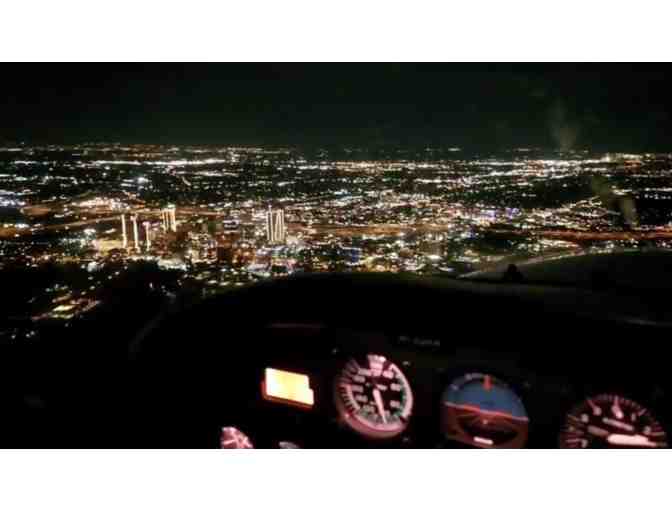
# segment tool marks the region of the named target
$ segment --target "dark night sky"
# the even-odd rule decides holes
[[[608,150],[672,150],[672,74],[668,65],[653,66],[613,64],[572,65],[402,64],[249,64],[123,65],[109,64],[17,65],[10,73],[6,63],[0,88],[0,140],[34,142],[117,141],[131,143],[347,144],[366,145],[384,143],[421,145],[450,144],[474,149],[532,145],[550,148],[590,147]]]

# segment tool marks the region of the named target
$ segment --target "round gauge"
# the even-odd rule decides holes
[[[586,399],[575,407],[567,414],[564,428],[560,436],[560,447],[565,448],[664,448],[668,447],[666,432],[648,409],[633,401],[613,394],[601,394]]]
[[[504,383],[489,375],[477,373],[466,375],[452,382],[442,395],[442,414],[444,433],[448,439],[483,448],[522,448],[527,441],[529,420],[523,404],[515,392]]]
[[[254,447],[248,436],[235,427],[223,427],[220,436],[220,447],[223,449],[253,449]]]
[[[407,427],[413,409],[413,395],[407,378],[396,365],[381,355],[369,354],[364,357],[350,359],[337,377],[335,383],[335,402],[341,418],[350,428],[369,438],[392,438],[402,433]]]

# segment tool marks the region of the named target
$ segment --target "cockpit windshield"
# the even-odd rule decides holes
[[[660,249],[672,247],[672,154],[661,145],[641,151],[647,136],[632,132],[632,143],[623,141],[624,127],[614,120],[615,110],[584,111],[593,99],[594,84],[568,101],[572,77],[594,77],[592,71],[563,68],[479,71],[410,67],[395,68],[400,81],[386,82],[390,69],[382,67],[367,74],[368,87],[357,87],[330,68],[307,66],[303,75],[277,74],[277,68],[246,72],[236,83],[223,79],[240,68],[213,67],[204,83],[199,102],[225,103],[214,84],[227,82],[231,102],[250,105],[244,121],[227,120],[227,125],[258,125],[260,137],[245,136],[246,143],[212,143],[212,132],[201,123],[217,115],[209,111],[193,123],[207,132],[199,142],[168,123],[151,132],[174,135],[171,142],[146,144],[126,132],[113,142],[95,143],[68,120],[58,121],[79,142],[45,142],[35,133],[0,145],[0,273],[20,293],[7,298],[4,336],[36,335],[42,323],[66,323],[119,299],[122,291],[164,299],[196,300],[256,281],[313,272],[380,272],[450,277],[567,254]],[[315,102],[313,112],[295,111],[293,132],[263,124],[262,119],[278,119],[256,103],[268,70],[277,84],[294,84],[297,89],[263,91],[278,104],[310,103],[334,89],[331,106]],[[654,97],[662,85],[657,73],[640,73],[628,68],[622,72],[623,88],[610,90],[607,105],[620,104],[624,115],[636,106],[619,100],[635,93],[638,81]],[[354,131],[337,127],[309,128],[317,113],[360,121],[367,111],[380,117],[374,130]],[[357,109],[375,83],[384,83],[417,101],[413,110],[404,102],[389,104],[389,90],[366,108]],[[115,127],[103,118],[91,122],[93,132],[110,135]],[[147,94],[152,82],[149,75],[128,87]],[[19,103],[9,113],[32,115],[36,106]],[[82,92],[100,110],[104,91]],[[491,107],[495,100],[521,109],[507,113]],[[450,121],[465,128],[448,133],[443,126]],[[157,117],[170,117],[163,106],[154,106]],[[418,113],[432,110],[435,116],[420,122]],[[310,88],[331,78],[333,88]],[[454,96],[446,96],[439,85],[451,86]],[[396,115],[407,124],[382,122]],[[484,87],[484,83],[501,83],[496,92]],[[609,145],[604,128],[609,125],[614,137]],[[350,96],[338,95],[346,80]],[[174,83],[164,75],[164,88]],[[271,131],[282,136],[264,138]]]

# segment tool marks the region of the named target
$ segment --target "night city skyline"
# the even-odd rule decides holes
[[[31,335],[41,319],[72,319],[111,299],[115,281],[138,277],[135,270],[142,267],[156,293],[174,296],[207,296],[265,278],[309,272],[389,272],[453,277],[496,264],[520,262],[534,257],[650,247],[669,248],[672,242],[672,193],[670,189],[672,153],[610,153],[583,151],[547,151],[522,147],[474,155],[457,146],[442,148],[313,149],[248,147],[98,144],[60,145],[16,145],[0,148],[1,267],[7,274],[54,273],[26,290],[25,302],[13,299],[9,307],[15,320],[31,319],[26,330]],[[19,335],[11,320],[8,335]]]
[[[8,317],[1,333],[6,339],[36,334],[45,320],[67,323],[117,299],[119,287],[139,285],[164,300],[197,299],[263,279],[313,272],[383,272],[455,278],[474,270],[546,256],[670,246],[672,242],[672,172],[670,74],[663,66],[560,64],[333,64],[141,65],[59,66],[58,72],[10,73],[0,84],[0,266],[7,278],[23,281],[21,298],[6,296]]]

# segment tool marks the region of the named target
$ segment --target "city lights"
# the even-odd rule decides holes
[[[155,268],[164,280],[150,287],[171,296],[186,289],[202,297],[268,277],[281,277],[300,272],[341,271],[394,272],[454,276],[495,263],[588,250],[600,251],[640,246],[672,247],[672,156],[668,154],[595,154],[585,151],[548,154],[527,147],[474,158],[458,148],[425,148],[414,153],[390,151],[379,158],[368,158],[364,152],[352,147],[332,157],[326,150],[313,157],[298,150],[233,147],[191,147],[95,144],[76,146],[50,146],[0,151],[6,169],[0,176],[0,267],[79,267],[93,279],[76,276],[50,300],[36,300],[25,314],[36,320],[70,320],[89,311],[115,294],[108,288],[138,265]],[[622,204],[635,204],[636,227],[623,224]],[[590,184],[595,177],[609,182],[607,194],[596,194]]]

